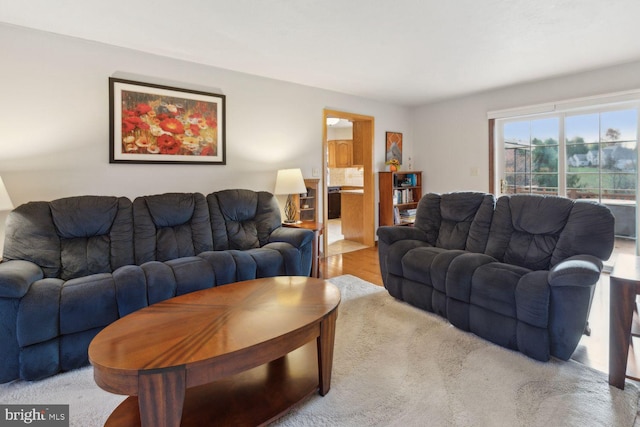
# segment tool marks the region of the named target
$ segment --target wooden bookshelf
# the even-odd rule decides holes
[[[294,195],[294,202],[298,208],[298,214],[296,219],[303,222],[317,222],[318,192],[318,187],[319,179],[304,179],[305,184],[307,189],[307,193],[296,195]]]
[[[402,171],[390,172],[386,171],[384,172],[379,172],[379,226],[407,224],[413,223],[413,219],[404,219],[399,214],[410,209],[416,209],[419,202],[422,196],[422,171]]]

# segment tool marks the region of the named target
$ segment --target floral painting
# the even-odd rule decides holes
[[[225,164],[225,95],[176,88],[118,79],[110,77],[110,106],[111,132],[110,163],[124,162],[141,163],[157,162],[162,163],[176,163]]]

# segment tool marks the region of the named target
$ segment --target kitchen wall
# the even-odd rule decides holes
[[[208,192],[229,188],[243,188],[273,191],[277,169],[300,166],[305,177],[312,178],[313,169],[322,170],[323,108],[375,116],[375,170],[384,168],[384,131],[390,129],[405,131],[405,142],[411,147],[410,113],[406,108],[349,95],[197,64],[0,23],[0,51],[3,57],[0,72],[0,131],[0,173],[16,206],[32,200],[47,200],[85,194],[135,196],[168,192]],[[109,111],[108,78],[112,76],[224,94],[227,98],[227,166],[206,165],[109,164]],[[6,213],[1,213],[0,224],[4,224]],[[0,229],[0,242],[4,232],[3,225]]]
[[[423,184],[426,192],[443,192],[465,190],[489,191],[488,112],[498,110],[622,91],[640,89],[640,61],[631,63],[499,89],[461,98],[423,106],[413,110],[413,153],[414,169],[423,170]]]
[[[329,168],[329,175],[328,186],[351,186],[364,187],[364,172],[363,168]]]

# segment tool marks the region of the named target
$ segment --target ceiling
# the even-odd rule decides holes
[[[203,64],[409,106],[419,105],[496,88],[640,60],[640,0],[436,0],[159,0],[147,1],[115,0],[0,0],[0,21]]]

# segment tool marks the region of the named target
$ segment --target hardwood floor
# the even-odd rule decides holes
[[[345,274],[349,274],[360,278],[376,285],[383,286],[379,265],[377,247],[371,247],[359,250],[331,256],[325,258],[320,262],[322,278],[330,278]]]
[[[596,287],[589,320],[591,331],[591,336],[583,336],[572,358],[582,364],[608,374],[609,312],[609,279],[608,274],[602,274],[602,278]],[[324,278],[330,278],[345,274],[349,274],[378,285],[383,286],[379,265],[377,247],[373,247],[351,252],[327,257],[321,261],[321,271]]]

